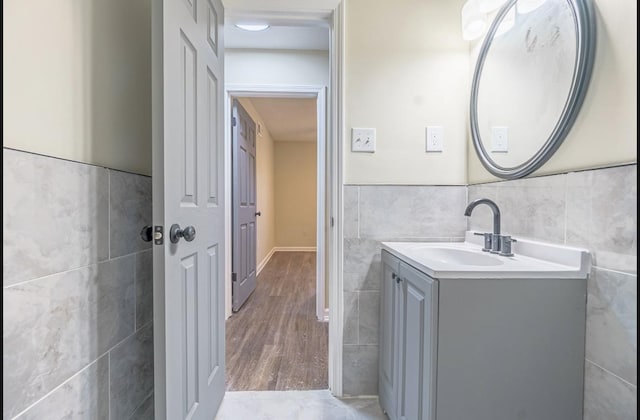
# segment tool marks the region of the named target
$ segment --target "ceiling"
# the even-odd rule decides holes
[[[303,3],[298,0],[224,0],[226,6],[224,37],[225,48],[236,49],[318,50],[329,51],[330,35],[328,23],[325,15],[335,7],[340,0],[307,0]],[[316,111],[316,98],[276,98],[254,97],[248,98],[262,119],[266,129],[274,141],[315,142],[317,134]],[[259,10],[284,11],[303,9],[308,8],[307,12],[319,14],[317,19],[308,20],[290,17],[290,14],[264,13],[254,12]],[[267,30],[256,32],[246,31],[234,26],[238,23],[267,23],[271,25]]]
[[[328,51],[329,47],[329,32],[328,28],[320,26],[307,26],[273,25],[264,31],[254,32],[243,30],[237,27],[232,22],[228,22],[225,26],[224,32],[225,48],[248,49],[286,49],[309,50],[323,50]],[[250,20],[245,23],[256,23],[259,21],[254,20]]]
[[[226,10],[258,10],[281,11],[316,11],[320,10],[327,11],[331,11],[337,7],[340,2],[340,0],[259,0],[222,0]]]
[[[250,98],[250,101],[262,119],[266,128],[274,141],[280,141],[315,142],[317,134],[316,115],[316,98],[265,98],[261,97],[259,98]]]

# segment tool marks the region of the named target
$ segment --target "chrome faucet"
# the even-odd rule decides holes
[[[500,253],[501,249],[501,239],[500,235],[501,229],[500,227],[501,219],[500,211],[496,203],[491,200],[484,198],[483,198],[472,201],[466,208],[464,214],[466,216],[470,216],[475,207],[481,204],[485,204],[490,207],[493,213],[493,233],[480,234],[484,236],[484,246],[483,251],[486,251],[494,253]]]

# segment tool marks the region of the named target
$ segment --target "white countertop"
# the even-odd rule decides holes
[[[484,278],[512,279],[533,278],[581,278],[586,279],[591,269],[591,257],[587,250],[520,238],[512,247],[514,256],[508,257],[482,251],[482,238],[467,231],[465,242],[382,242],[382,248],[419,270],[434,278],[440,279],[451,278]]]

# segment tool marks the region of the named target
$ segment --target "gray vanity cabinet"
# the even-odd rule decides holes
[[[391,420],[514,420],[518,419],[581,420],[583,404],[585,323],[586,311],[586,278],[490,278],[486,277],[462,278],[450,276],[434,279],[384,249],[382,253],[383,277],[381,287],[379,361],[379,397],[381,405]]]
[[[394,257],[383,250],[383,277],[380,327],[379,384],[380,403],[391,419],[414,420],[427,420],[435,418],[435,377],[437,318],[437,282]]]

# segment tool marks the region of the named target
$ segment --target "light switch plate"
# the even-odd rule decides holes
[[[492,126],[491,147],[492,152],[504,153],[508,152],[508,127],[504,126]]]
[[[352,152],[366,152],[371,153],[375,152],[376,134],[375,128],[352,128]]]
[[[428,126],[426,129],[426,152],[443,152],[444,135],[444,131],[442,126]]]

